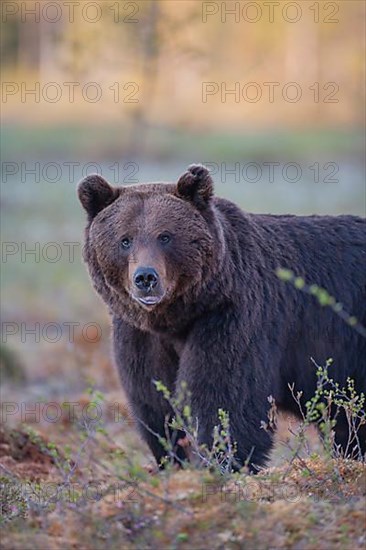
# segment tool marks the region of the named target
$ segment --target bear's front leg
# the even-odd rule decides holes
[[[212,448],[214,427],[219,424],[218,410],[222,409],[229,414],[230,430],[232,441],[236,443],[236,453],[235,458],[240,467],[247,464],[253,472],[267,460],[272,444],[272,435],[261,428],[261,421],[268,421],[269,404],[268,397],[271,393],[270,373],[266,371],[260,357],[255,357],[255,352],[250,347],[244,326],[240,323],[241,315],[235,311],[224,310],[211,313],[196,321],[181,353],[178,377],[178,388],[184,380],[191,395],[191,406],[193,419],[198,421],[198,442]]]
[[[179,358],[173,350],[163,345],[159,338],[131,326],[120,319],[114,318],[113,323],[114,349],[115,359],[119,372],[122,384],[135,419],[137,428],[153,454],[160,468],[166,458],[172,458],[167,455],[167,451],[158,439],[169,439],[173,449],[173,457],[179,463],[187,458],[183,449],[178,443],[179,440],[184,438],[185,433],[172,431],[168,425],[172,415],[172,411],[168,402],[157,390],[154,381],[159,380],[171,391],[174,387],[178,369]]]

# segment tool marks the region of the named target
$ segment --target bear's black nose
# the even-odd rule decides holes
[[[154,268],[149,268],[143,267],[137,269],[134,275],[134,283],[136,287],[140,290],[148,290],[155,287],[158,282],[158,275]]]

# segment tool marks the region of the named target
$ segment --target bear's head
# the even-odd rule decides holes
[[[113,188],[99,175],[88,176],[80,183],[78,189],[79,198],[88,216],[84,253],[95,287],[112,309],[136,309],[155,314],[183,297],[197,295],[218,267],[222,255],[223,239],[215,211],[213,195],[213,182],[207,168],[201,165],[192,165],[179,179],[176,184],[150,183],[126,187]]]

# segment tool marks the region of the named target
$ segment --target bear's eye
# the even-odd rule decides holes
[[[124,237],[121,242],[122,247],[125,249],[129,249],[132,245],[132,239],[131,239],[128,237]]]
[[[163,233],[158,236],[158,240],[159,240],[161,244],[168,244],[171,240],[171,235],[168,233]]]

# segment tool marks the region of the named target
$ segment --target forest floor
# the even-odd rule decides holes
[[[82,415],[71,418],[65,411],[57,422],[44,422],[45,411],[41,412],[41,421],[17,424],[13,427],[5,423],[0,430],[0,488],[2,536],[1,547],[5,550],[48,549],[180,549],[281,549],[352,550],[366,546],[366,467],[360,462],[326,459],[314,432],[309,432],[309,450],[293,459],[294,437],[288,435],[288,420],[280,423],[278,442],[269,467],[253,477],[244,472],[222,476],[215,472],[190,468],[183,471],[169,466],[166,471],[157,473],[149,454],[137,435],[124,404],[118,406],[119,423],[114,417],[118,395],[112,393],[105,396],[84,394],[76,401],[83,409],[98,404],[103,415],[103,428],[99,421],[97,430],[82,422]],[[58,403],[47,404],[47,419],[54,418]]]

